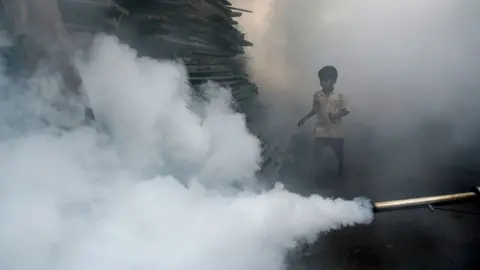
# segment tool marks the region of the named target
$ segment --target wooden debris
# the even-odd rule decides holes
[[[223,86],[230,88],[238,110],[244,112],[247,116],[247,121],[249,125],[253,123],[248,111],[259,104],[255,101],[258,91],[257,86],[250,82],[245,67],[246,58],[244,54],[244,47],[253,45],[237,27],[238,23],[233,19],[251,11],[233,7],[229,1],[221,0],[48,0],[53,3],[57,1],[63,22],[63,27],[68,32],[78,34],[103,32],[117,35],[124,42],[136,49],[140,55],[163,59],[167,58],[181,60],[187,67],[190,77],[190,83],[201,94],[201,84],[210,81],[214,81]],[[276,142],[264,143],[265,162],[262,167],[262,171],[267,171],[271,163],[274,167],[281,152]],[[16,23],[18,31],[22,31],[22,24]],[[20,0],[8,0],[9,2],[18,4]],[[259,134],[261,129],[252,132]]]
[[[140,52],[140,54],[156,58],[170,58],[183,60],[190,74],[191,85],[196,86],[208,81],[215,81],[220,84],[231,88],[234,97],[238,98],[237,102],[248,102],[257,95],[258,90],[248,79],[245,69],[245,61],[241,57],[244,53],[243,47],[254,45],[245,39],[245,35],[239,31],[233,18],[240,16],[242,12],[250,12],[245,10],[232,7],[228,1],[220,0],[59,0],[59,4],[67,30],[74,32],[80,31],[87,32],[105,32],[115,34]]]

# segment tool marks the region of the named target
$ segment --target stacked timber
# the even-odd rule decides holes
[[[191,84],[196,87],[208,81],[214,81],[219,84],[230,88],[234,97],[241,109],[254,98],[258,90],[256,86],[249,81],[245,66],[244,46],[253,45],[245,39],[245,35],[238,30],[234,18],[242,15],[242,11],[233,8],[227,0],[89,0],[59,0],[61,10],[66,29],[72,32],[105,32],[115,34],[125,42],[138,50],[140,54],[156,58],[170,58],[184,61],[189,73]]]
[[[267,175],[274,175],[281,162],[282,151],[279,143],[267,140],[265,126],[259,125],[262,105],[257,102],[255,98],[258,91],[257,86],[249,81],[246,69],[246,57],[244,53],[244,47],[252,45],[238,29],[235,19],[249,10],[235,8],[226,0],[79,0],[60,0],[60,7],[64,19],[65,27],[71,32],[105,32],[117,35],[123,41],[135,48],[141,55],[164,59],[165,58],[180,59],[187,66],[191,85],[197,88],[205,82],[213,81],[223,86],[230,88],[239,110],[247,114],[247,121],[251,130],[262,140],[264,159],[262,166],[262,172]]]
[[[247,123],[254,133],[262,139],[266,127],[258,124],[261,120],[257,117],[261,106],[255,98],[258,91],[256,85],[250,82],[246,70],[246,57],[244,53],[244,47],[252,45],[238,29],[236,18],[249,11],[233,7],[227,0],[48,0],[52,16],[43,14],[45,20],[51,18],[57,29],[65,30],[73,37],[85,37],[86,32],[91,34],[102,32],[116,35],[124,42],[136,49],[140,55],[163,59],[168,58],[183,61],[188,70],[191,85],[201,94],[201,84],[212,81],[231,89],[238,110],[247,114]],[[265,157],[263,171],[271,170],[281,152],[277,145],[263,141]],[[21,3],[26,7],[31,0],[2,0],[13,4],[7,9],[12,11],[15,6]],[[24,25],[16,23],[20,17],[9,20],[13,22],[11,29]],[[35,23],[31,22],[29,30],[35,30]],[[45,0],[33,0],[39,4]],[[32,16],[42,12],[32,12]]]
[[[119,5],[115,1],[109,0],[58,0],[59,7],[62,15],[64,26],[69,32],[92,33],[96,33],[101,32],[113,34],[118,30],[119,24],[124,16],[129,14],[128,10]]]

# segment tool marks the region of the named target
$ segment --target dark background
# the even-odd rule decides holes
[[[255,10],[251,17],[241,17],[248,38],[256,45],[249,50],[252,79],[260,86],[260,97],[273,107],[267,118],[271,128],[270,141],[288,141],[282,165],[276,180],[283,182],[288,189],[307,195],[314,193],[349,199],[359,196],[367,196],[375,202],[469,191],[473,186],[480,185],[480,145],[479,141],[480,61],[480,16],[479,1],[391,0],[379,1],[317,0],[313,1],[265,0],[268,4],[251,1],[249,5],[239,0],[238,4]],[[450,207],[454,209],[474,212],[478,215],[447,211],[420,209],[377,214],[374,224],[344,229],[320,236],[314,245],[293,255],[290,265],[294,269],[479,269],[480,203]],[[336,88],[349,98],[351,113],[346,119],[346,176],[340,180],[335,177],[336,161],[332,151],[325,151],[324,178],[318,184],[309,181],[312,165],[313,119],[303,128],[296,128],[297,121],[310,110],[313,93],[320,88],[316,74],[323,65],[335,65],[339,71],[339,79]]]
[[[434,127],[441,130],[443,134],[448,133],[448,128],[438,123],[432,127],[419,128],[415,134],[403,140],[389,139],[378,140],[372,132],[358,124],[351,123],[356,132],[346,139],[346,175],[341,180],[335,177],[336,160],[330,149],[324,152],[325,161],[324,180],[313,184],[309,179],[309,174],[312,164],[312,134],[300,131],[292,138],[287,158],[280,172],[280,178],[288,188],[306,195],[316,193],[327,196],[350,198],[366,196],[375,201],[393,200],[419,196],[427,196],[469,191],[474,185],[480,185],[479,174],[480,145],[451,146],[448,157],[440,157],[442,146],[455,145],[447,136],[437,138],[430,136]],[[291,263],[293,269],[478,269],[480,249],[480,203],[454,206],[447,206],[442,208],[469,212],[465,213],[437,210],[433,212],[426,208],[383,213],[378,213],[372,225],[348,228],[322,235],[314,245],[293,255]],[[394,157],[400,157],[410,151],[406,145],[419,150],[413,161],[402,157],[403,162],[396,162]]]

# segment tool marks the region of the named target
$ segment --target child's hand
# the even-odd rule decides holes
[[[305,122],[307,120],[303,118],[303,119],[300,120],[297,125],[298,125],[298,127],[302,126]]]

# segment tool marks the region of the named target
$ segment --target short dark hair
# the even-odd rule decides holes
[[[338,73],[337,69],[333,66],[325,66],[318,71],[318,76],[320,80],[327,80],[331,79],[335,81],[336,81],[338,77]]]

